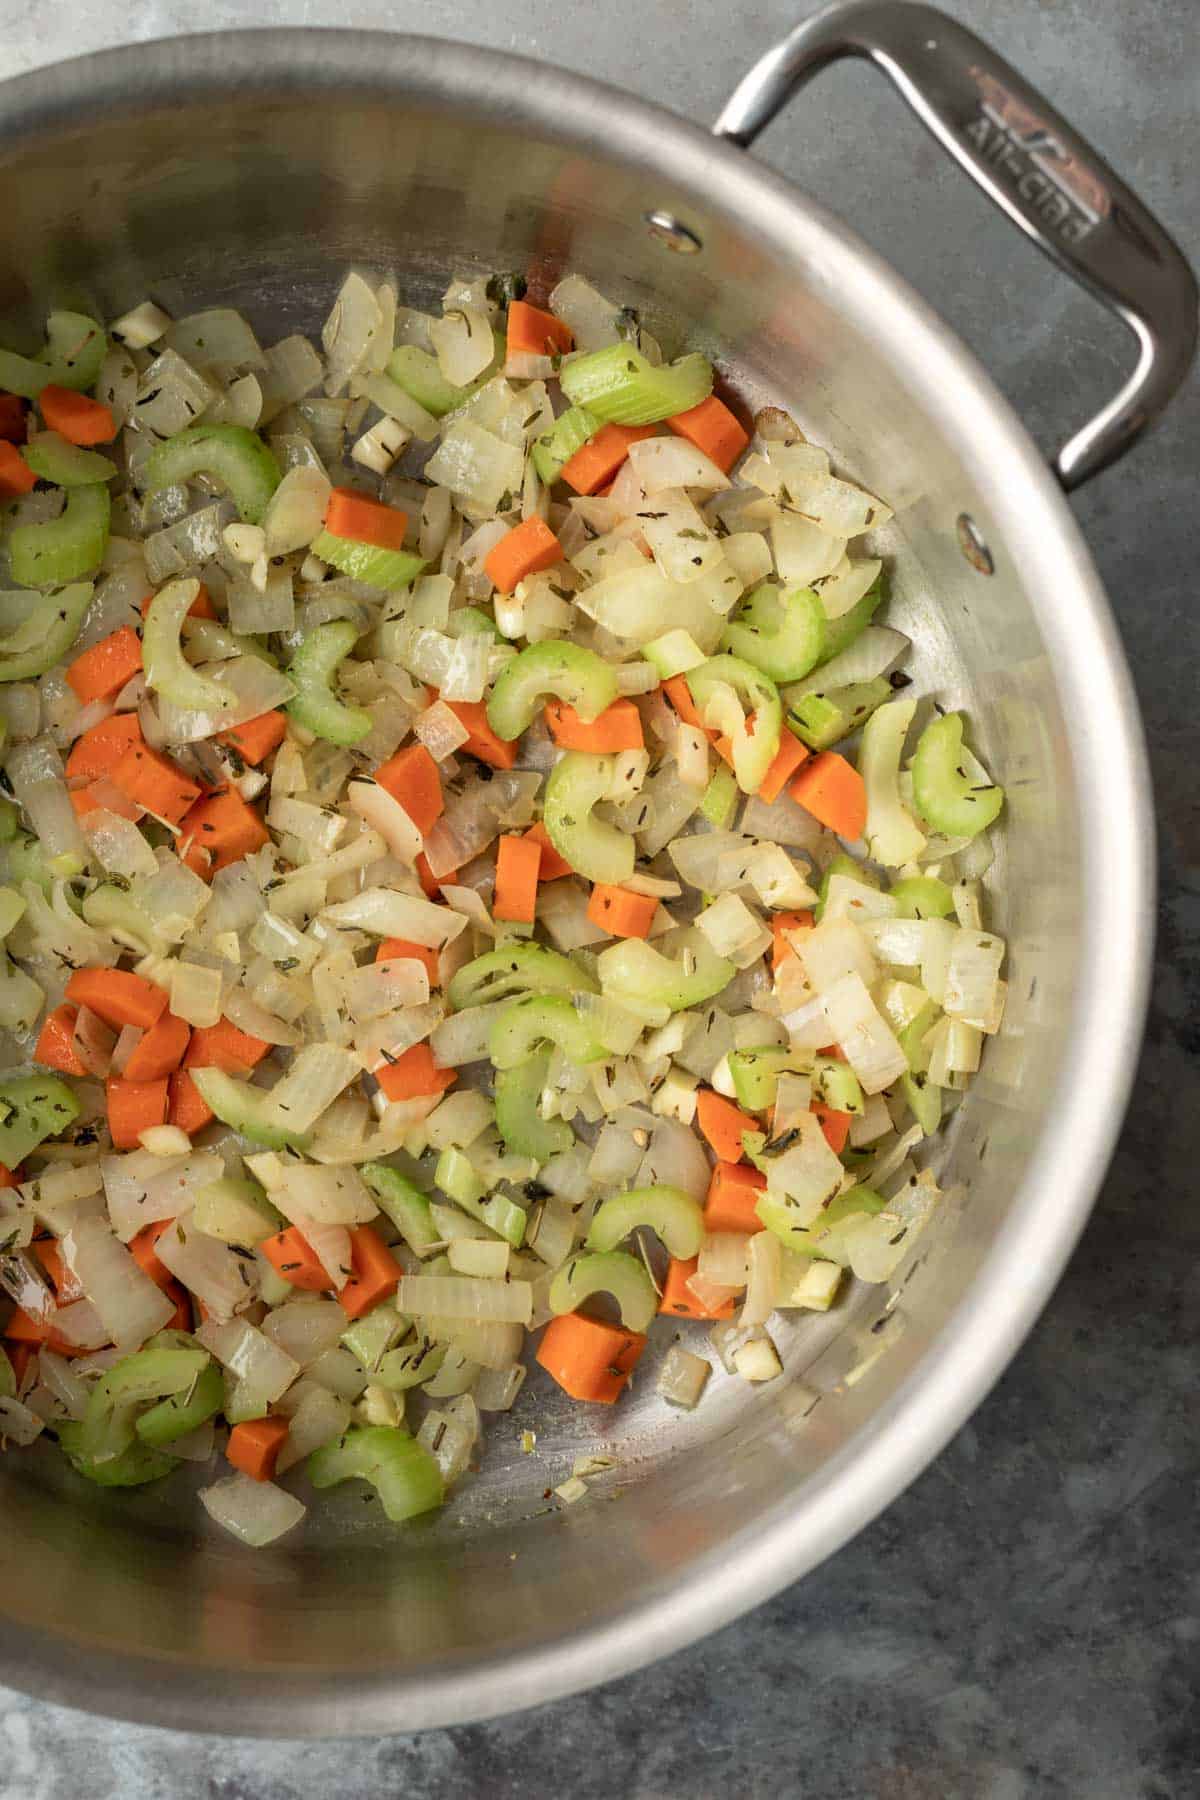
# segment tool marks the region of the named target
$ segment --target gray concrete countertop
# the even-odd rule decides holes
[[[185,1737],[92,1719],[0,1690],[1,1800],[317,1800],[421,1794],[466,1798],[799,1796],[807,1800],[1172,1800],[1200,1792],[1196,1490],[1200,1466],[1200,1215],[1196,1212],[1200,861],[1195,690],[1200,657],[1196,509],[1200,416],[1194,384],[1149,444],[1081,495],[1076,506],[1114,603],[1145,710],[1157,787],[1163,878],[1154,1005],[1131,1115],[1095,1217],[1048,1310],[1004,1380],[934,1466],[879,1520],[831,1562],[760,1610],[689,1651],[603,1690],[487,1725],[338,1746]],[[831,72],[763,138],[760,153],[873,241],[971,343],[1047,448],[1085,417],[1127,364],[1125,335],[992,216],[869,70],[845,67]],[[570,9],[557,0],[451,0],[418,9],[371,0],[213,0],[202,10],[178,0],[11,0],[5,9],[3,73],[133,38],[270,23],[351,24],[445,35],[557,61],[709,122],[743,69],[808,10],[809,0],[618,0]],[[1200,257],[1200,203],[1194,177],[1200,29],[1196,0],[943,0],[1019,65],[1102,150],[1196,257]]]

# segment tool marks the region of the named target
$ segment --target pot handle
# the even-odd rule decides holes
[[[1138,365],[1115,397],[1060,449],[1053,466],[1065,490],[1073,489],[1121,457],[1160,413],[1184,380],[1196,350],[1197,286],[1187,262],[1165,229],[1083,138],[1016,72],[976,35],[938,9],[906,0],[855,0],[825,8],[764,55],[742,80],[715,123],[715,135],[747,148],[798,89],[828,64],[848,55],[868,58],[886,73],[925,125],[979,186],[1037,246],[1121,318],[1139,342]]]

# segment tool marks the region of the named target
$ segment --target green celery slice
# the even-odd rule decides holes
[[[106,482],[117,476],[118,470],[111,459],[94,451],[74,445],[54,430],[37,433],[22,449],[21,454],[32,472],[40,478],[62,487]]]
[[[549,486],[558,480],[565,465],[595,434],[600,427],[600,419],[582,407],[572,406],[559,416],[552,428],[534,441],[531,453],[536,471],[543,483]]]
[[[488,1052],[496,1070],[512,1069],[520,1065],[542,1044],[556,1045],[574,1063],[586,1063],[603,1059],[608,1053],[570,999],[560,995],[533,994],[511,1001],[492,1023]]]
[[[55,520],[13,527],[9,535],[10,562],[14,579],[25,587],[50,587],[75,582],[100,566],[108,540],[111,505],[107,488],[100,483],[66,489],[67,497],[63,513]]]
[[[673,1258],[687,1260],[698,1254],[706,1233],[702,1208],[692,1196],[682,1189],[664,1184],[628,1190],[604,1201],[595,1212],[586,1242],[588,1249],[600,1252],[611,1251],[635,1230],[644,1227],[655,1232]]]
[[[655,367],[635,347],[623,342],[576,357],[563,365],[560,374],[561,389],[573,405],[584,408],[602,421],[634,426],[660,422],[695,407],[713,391],[713,366],[699,353],[690,354],[669,365]]]
[[[73,584],[43,598],[45,625],[42,641],[36,648],[17,651],[7,651],[4,640],[0,639],[0,682],[27,680],[44,673],[65,657],[74,644],[94,591],[93,583]]]
[[[497,1071],[494,1086],[497,1129],[508,1148],[541,1163],[569,1149],[575,1140],[570,1124],[561,1119],[543,1120],[538,1111],[538,1101],[548,1078],[550,1054],[543,1053],[529,1058],[521,1067]]]
[[[77,1118],[81,1109],[75,1094],[65,1081],[51,1075],[41,1074],[0,1080],[0,1164],[11,1170],[47,1139],[58,1136]]]
[[[775,684],[767,675],[741,658],[727,653],[709,659],[699,667],[688,672],[685,679],[697,707],[703,717],[706,704],[719,684],[732,688],[744,704],[748,714],[731,731],[733,769],[739,788],[749,795],[757,792],[778,751],[782,732],[782,704]]]
[[[598,755],[568,750],[550,773],[544,794],[543,823],[554,848],[578,872],[592,881],[619,885],[628,880],[635,867],[635,844],[633,836],[594,816],[593,808],[610,794],[615,762],[613,755]]]
[[[449,1005],[456,1011],[493,1002],[518,993],[596,993],[596,982],[566,955],[536,944],[515,944],[480,955],[455,973],[447,990]]]
[[[499,674],[487,704],[488,722],[499,737],[511,743],[530,727],[543,700],[550,695],[570,705],[585,723],[592,723],[617,698],[617,679],[614,669],[597,653],[578,645],[548,640],[527,647],[507,662]]]
[[[424,559],[409,551],[384,549],[357,540],[341,537],[323,529],[311,545],[312,553],[351,578],[386,591],[394,591],[409,585],[426,565]]]
[[[258,525],[282,477],[275,455],[255,432],[246,427],[227,424],[199,425],[188,427],[157,446],[145,463],[144,489],[150,496],[169,486],[182,485],[201,473],[218,481],[228,490],[243,520]]]
[[[1004,789],[997,784],[979,785],[961,770],[964,719],[962,713],[947,713],[931,721],[920,735],[912,761],[913,795],[918,813],[934,830],[951,837],[973,837],[996,820],[1004,804]]]
[[[721,639],[722,648],[759,670],[776,683],[798,681],[821,661],[826,635],[826,618],[820,599],[810,587],[796,587],[781,591],[769,583],[763,583],[741,602],[726,627]]]
[[[425,1447],[400,1429],[384,1426],[354,1427],[332,1443],[310,1454],[305,1468],[314,1488],[325,1489],[348,1479],[363,1479],[375,1487],[387,1517],[396,1524],[441,1506],[444,1497],[443,1482],[436,1461]]]
[[[618,1250],[579,1253],[557,1270],[550,1286],[548,1300],[551,1310],[557,1314],[575,1311],[596,1293],[608,1293],[616,1300],[623,1325],[629,1330],[645,1332],[658,1310],[658,1294],[640,1258]]]
[[[107,349],[107,339],[103,326],[89,316],[68,311],[55,311],[47,319],[47,343],[35,359],[7,350],[0,350],[0,389],[34,400],[48,384],[82,391],[91,388],[98,377]]]
[[[299,690],[285,706],[289,716],[314,735],[343,746],[353,745],[368,735],[372,727],[371,717],[364,709],[342,702],[333,691],[332,685],[338,666],[354,647],[359,635],[356,625],[347,620],[333,620],[317,626],[302,643],[286,671]]]

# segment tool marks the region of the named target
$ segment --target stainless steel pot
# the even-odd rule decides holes
[[[837,1549],[922,1469],[995,1381],[1047,1298],[1086,1218],[1120,1123],[1141,1030],[1152,929],[1151,807],[1136,707],[1105,599],[1059,486],[986,376],[934,315],[845,228],[739,152],[795,85],[835,54],[871,55],[1003,210],[1128,320],[1141,345],[1136,375],[1057,461],[1068,485],[1123,451],[1184,376],[1194,340],[1195,290],[1176,249],[1113,174],[989,49],[938,12],[891,2],[838,9],[804,26],[741,85],[713,137],[665,113],[553,69],[429,40],[310,31],[185,38],[70,62],[0,88],[0,339],[35,329],[49,303],[93,302],[108,318],[149,293],[172,309],[232,301],[267,325],[314,329],[346,264],[392,267],[425,299],[463,262],[553,276],[571,266],[642,307],[653,330],[713,347],[747,392],[778,398],[898,509],[894,614],[918,639],[924,683],[970,708],[983,754],[1009,786],[1009,821],[991,904],[1011,946],[1009,1015],[943,1151],[949,1213],[894,1291],[868,1289],[787,1338],[788,1377],[753,1393],[724,1383],[691,1419],[669,1418],[648,1392],[597,1423],[531,1392],[539,1454],[518,1453],[519,1417],[495,1423],[485,1472],[440,1520],[382,1534],[352,1496],[326,1498],[305,1541],[254,1556],[213,1538],[179,1486],[117,1496],[78,1485],[51,1454],[0,1457],[0,1678],[48,1698],[185,1728],[310,1734],[403,1729],[482,1717],[568,1693],[675,1649],[760,1601]],[[621,1459],[608,1497],[551,1514],[542,1495],[579,1450],[604,1448]]]

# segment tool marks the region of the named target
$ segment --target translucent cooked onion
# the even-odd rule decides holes
[[[429,1314],[464,1321],[528,1324],[532,1310],[532,1292],[528,1280],[497,1280],[452,1276],[439,1277],[419,1275],[403,1277],[399,1285],[395,1301],[400,1312],[419,1317]]]
[[[135,1349],[156,1331],[163,1329],[174,1313],[174,1305],[142,1269],[104,1221],[94,1218],[78,1219],[62,1240],[63,1256],[97,1314],[109,1339],[120,1349]]]
[[[295,1527],[306,1514],[305,1505],[293,1495],[271,1482],[254,1480],[239,1470],[210,1487],[199,1489],[199,1498],[212,1519],[247,1546],[261,1548],[277,1540]]]

